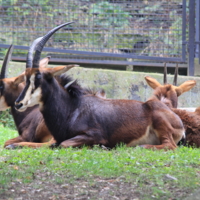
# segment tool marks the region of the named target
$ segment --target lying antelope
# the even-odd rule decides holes
[[[14,106],[20,111],[24,111],[28,108],[39,104],[39,108],[44,118],[45,122],[58,144],[62,147],[78,147],[83,145],[87,145],[91,146],[97,144],[101,144],[108,147],[115,147],[117,144],[124,143],[128,146],[133,146],[140,145],[145,148],[166,149],[175,149],[177,144],[184,135],[184,130],[183,125],[179,117],[175,114],[163,103],[154,97],[153,97],[145,103],[133,100],[115,100],[100,98],[90,94],[86,95],[80,85],[75,81],[70,81],[66,84],[64,89],[60,86],[54,77],[63,73],[75,66],[73,65],[50,68],[39,68],[40,54],[46,42],[56,31],[69,23],[65,23],[55,28],[45,35],[38,45],[34,56],[32,68],[26,68],[25,76],[26,80],[26,85],[22,92],[17,99]]]
[[[17,77],[11,78],[5,78],[6,70],[8,64],[13,50],[13,46],[11,46],[8,51],[6,56],[1,70],[0,79],[1,96],[0,97],[0,111],[4,110],[10,107],[13,118],[19,134],[19,136],[15,138],[9,140],[5,142],[4,147],[8,148],[12,148],[25,146],[34,148],[44,146],[48,146],[56,142],[53,138],[51,134],[46,126],[42,115],[37,106],[28,109],[24,112],[18,112],[14,107],[14,103],[17,98],[24,87],[24,73]],[[105,92],[102,90],[95,91],[89,90],[85,90],[85,94],[89,93],[97,96],[105,99]],[[65,76],[57,76],[56,79],[62,88],[70,79],[68,77],[67,81]],[[50,58],[48,57],[40,60],[40,68],[43,68],[47,66]],[[29,55],[31,58],[36,43],[32,42],[34,43],[30,46]],[[30,60],[27,63],[28,66],[32,64]],[[36,41],[37,42],[38,38]]]
[[[190,112],[185,110],[179,109],[177,109],[178,97],[179,96],[185,92],[190,90],[191,89],[196,85],[196,81],[192,80],[188,81],[186,81],[182,84],[180,86],[176,86],[177,84],[177,77],[175,80],[173,84],[175,85],[167,84],[166,74],[166,67],[165,65],[164,81],[164,85],[162,85],[155,79],[151,77],[145,77],[145,79],[149,86],[154,89],[154,95],[158,97],[158,99],[165,103],[168,107],[170,107],[172,111],[178,115],[182,121],[185,129],[186,137],[186,138],[181,141],[181,144],[186,145],[200,147],[200,111],[199,113],[200,107],[198,108],[197,108],[195,112]]]
[[[43,117],[37,106],[28,109],[24,112],[19,112],[15,109],[14,104],[16,99],[19,95],[24,87],[24,73],[16,77],[10,78],[6,78],[6,69],[10,59],[13,50],[13,46],[10,47],[4,60],[0,76],[0,87],[1,91],[0,102],[0,110],[2,111],[8,109],[6,108],[11,108],[11,113],[18,131],[19,135],[18,137],[11,139],[5,142],[4,147],[11,148],[14,143],[16,147],[17,146],[40,147],[40,146],[55,143],[50,132],[49,131],[44,122]],[[47,63],[48,65],[49,58],[44,58],[46,59],[41,60],[40,65],[41,68],[46,67]]]

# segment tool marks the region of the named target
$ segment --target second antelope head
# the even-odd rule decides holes
[[[11,58],[12,52],[14,47],[15,46],[11,45],[8,50],[2,65],[0,77],[0,111],[6,110],[7,108],[12,106],[14,102],[14,101],[20,93],[21,89],[19,84],[24,81],[24,74],[19,75],[21,76],[11,78],[7,78],[6,75],[7,67],[9,62]],[[15,98],[13,101],[13,96],[15,96]]]
[[[167,69],[166,64],[165,62],[164,71],[164,76],[163,85],[159,83],[156,79],[152,78],[153,77],[146,76],[145,79],[148,85],[153,89],[154,89],[154,94],[157,98],[163,102],[169,107],[173,108],[177,108],[178,104],[178,97],[182,94],[188,91],[193,88],[196,84],[196,81],[194,80],[190,80],[186,81],[179,86],[177,86],[178,67],[178,63],[176,66],[176,68],[175,70],[173,84],[168,84],[167,81]]]

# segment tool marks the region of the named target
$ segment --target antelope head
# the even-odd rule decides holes
[[[27,107],[31,107],[35,105],[39,104],[40,108],[42,107],[42,89],[45,93],[45,91],[49,84],[50,83],[55,81],[54,76],[57,76],[67,71],[76,65],[60,66],[52,68],[42,68],[39,66],[39,62],[42,50],[45,44],[48,40],[56,31],[65,26],[72,23],[73,22],[69,22],[56,27],[47,33],[37,45],[34,57],[32,60],[31,54],[32,56],[32,52],[27,55],[27,62],[25,74],[25,78],[26,84],[24,89],[20,95],[17,99],[15,103],[15,106],[17,110],[22,111],[26,110]]]
[[[163,102],[168,106],[172,108],[177,108],[178,102],[178,97],[182,94],[188,91],[193,88],[196,84],[196,82],[197,81],[193,80],[186,81],[179,86],[177,86],[178,67],[178,63],[176,66],[176,68],[175,70],[173,84],[168,84],[167,81],[167,69],[166,64],[165,62],[164,71],[164,83],[163,85],[159,83],[156,79],[152,78],[153,77],[146,76],[145,79],[148,85],[153,89],[154,89],[154,95],[158,97],[157,98]]]
[[[24,74],[21,75],[17,77],[11,78],[6,78],[6,73],[8,64],[11,58],[12,52],[15,46],[11,45],[8,50],[4,60],[3,63],[1,70],[0,79],[0,111],[6,110],[8,108],[12,105],[14,101],[12,97],[13,96],[13,92],[18,94],[15,96],[19,95],[20,92],[18,92],[18,86],[22,81],[23,83],[24,78]]]

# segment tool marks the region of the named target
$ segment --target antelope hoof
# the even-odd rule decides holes
[[[146,148],[146,145],[137,145],[142,148]]]
[[[58,143],[54,143],[49,146],[51,147],[49,148],[54,149],[59,147]]]
[[[5,146],[5,149],[16,149],[17,147],[17,146],[13,144],[9,144],[11,145]]]
[[[100,146],[103,150],[107,150],[108,151],[112,149],[103,145],[100,145]]]

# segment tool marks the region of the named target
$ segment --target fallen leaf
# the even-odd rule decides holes
[[[177,181],[178,179],[168,174],[165,175],[168,179],[175,180]]]
[[[42,161],[38,162],[42,165],[46,164]]]
[[[26,190],[22,189],[20,192],[24,194],[26,193]]]
[[[14,169],[17,170],[19,169],[18,166],[13,166]]]

